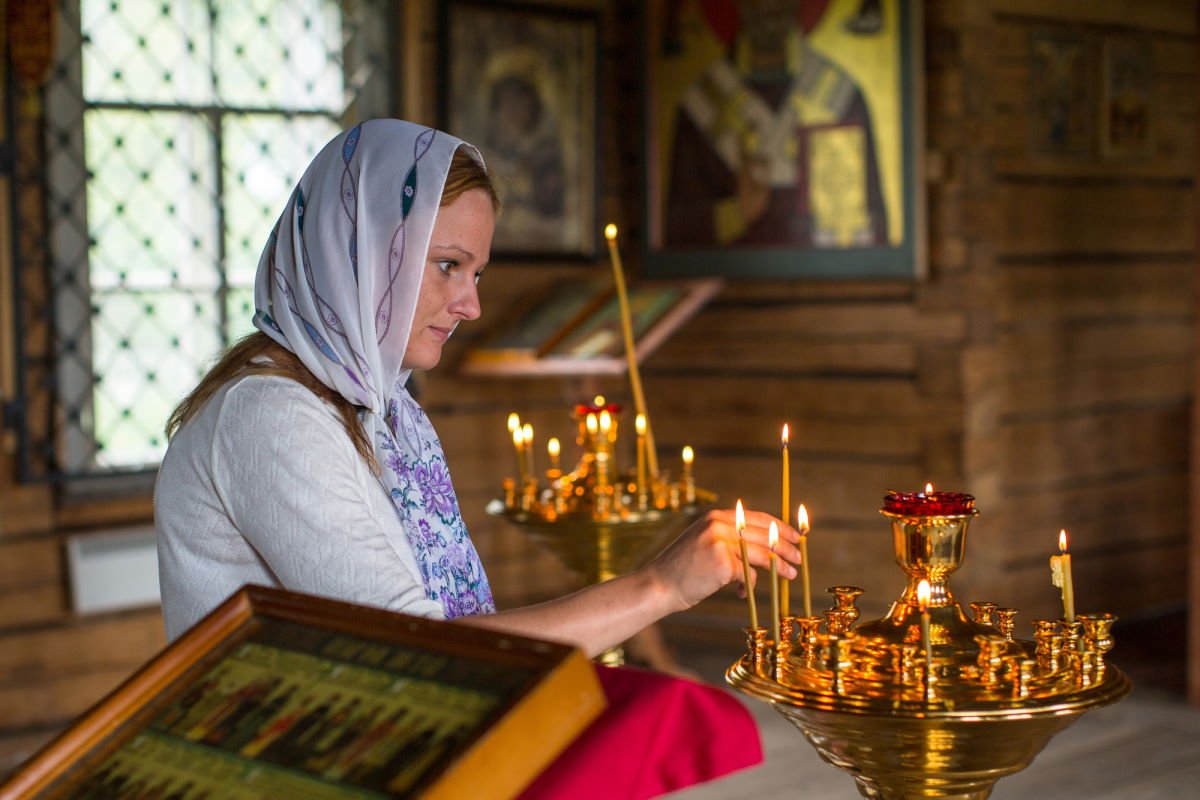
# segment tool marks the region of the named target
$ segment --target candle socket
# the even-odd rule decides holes
[[[993,685],[1000,682],[1000,676],[1004,663],[1003,658],[1007,648],[1007,640],[1001,635],[980,634],[975,636],[974,638],[979,647],[977,662],[980,672],[980,680],[985,685]]]
[[[840,634],[848,631],[860,616],[860,612],[856,605],[857,598],[863,594],[864,590],[858,587],[850,586],[836,586],[827,588],[826,592],[834,595],[836,605],[825,612],[828,623],[828,627],[831,633]]]
[[[1018,610],[1014,608],[998,608],[995,610],[996,618],[996,626],[1000,633],[1009,641],[1013,641],[1014,638],[1015,620]]]
[[[1094,673],[1093,662],[1089,654],[1077,649],[1070,649],[1066,651],[1068,667],[1074,679],[1076,686],[1082,689],[1092,685]]]
[[[537,501],[538,489],[538,485],[536,479],[532,478],[527,478],[522,489],[520,505],[523,511],[530,511],[535,505]]]
[[[1111,635],[1111,630],[1117,619],[1116,615],[1105,612],[1097,614],[1079,614],[1076,619],[1082,624],[1085,646],[1086,650],[1096,652],[1102,657],[1112,650],[1115,645],[1114,640]]]
[[[998,607],[996,603],[985,601],[976,601],[969,604],[972,610],[974,622],[980,625],[995,626],[995,622],[994,615]]]
[[[767,629],[762,627],[748,627],[743,629],[746,635],[750,662],[755,672],[762,674],[766,660],[767,640]]]
[[[784,680],[784,673],[789,661],[790,656],[793,646],[791,642],[782,638],[774,644],[774,664],[775,680],[781,682]]]
[[[893,682],[905,686],[916,684],[919,679],[919,672],[917,666],[917,658],[920,648],[914,643],[900,643],[890,644],[890,653],[893,676]]]
[[[1061,617],[1058,621],[1059,628],[1064,638],[1064,648],[1069,651],[1076,651],[1080,649],[1080,643],[1082,628],[1082,624],[1078,619],[1070,621]]]
[[[834,690],[840,694],[846,691],[846,677],[853,665],[852,657],[854,642],[854,632],[846,631],[843,635],[832,635],[829,644],[831,659],[830,667],[833,674]]]
[[[781,638],[781,642],[787,642],[789,645],[795,641],[797,626],[797,617],[784,614],[781,618],[780,624]]]
[[[1033,678],[1034,669],[1037,664],[1035,660],[1015,656],[1010,658],[1008,666],[1008,672],[1012,679],[1012,695],[1015,700],[1029,696],[1030,688]]]
[[[1044,619],[1034,619],[1033,624],[1036,647],[1035,653],[1039,666],[1045,671],[1052,671],[1057,668],[1057,664],[1062,645],[1062,637],[1059,633],[1056,621]]]
[[[814,616],[803,616],[794,618],[798,633],[797,640],[801,647],[805,658],[813,658],[817,650],[819,628],[822,621],[820,617]]]

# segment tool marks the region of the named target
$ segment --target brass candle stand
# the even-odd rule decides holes
[[[574,410],[580,456],[570,473],[553,467],[540,476],[518,454],[519,477],[504,479],[504,496],[488,503],[486,512],[511,522],[537,543],[550,551],[586,586],[630,572],[648,560],[715,502],[716,495],[695,486],[690,461],[685,459],[680,477],[674,481],[669,474],[651,472],[644,450],[649,445],[639,430],[637,468],[623,468],[617,458],[621,419],[621,406],[597,399],[598,403],[577,405]],[[624,648],[614,647],[598,657],[602,663],[617,665],[624,663]]]
[[[766,701],[796,725],[824,760],[851,773],[863,797],[893,800],[912,798],[988,798],[997,779],[1024,769],[1051,738],[1087,711],[1121,700],[1132,688],[1127,676],[1104,659],[1113,646],[1111,614],[1080,615],[1074,620],[1035,620],[1033,641],[1014,638],[1015,610],[987,602],[973,603],[970,619],[951,593],[948,578],[963,562],[969,521],[977,514],[971,496],[942,492],[929,495],[889,494],[882,513],[890,519],[896,561],[909,578],[905,589],[884,618],[858,624],[855,600],[863,591],[851,586],[832,587],[835,604],[820,617],[793,617],[783,620],[779,643],[771,642],[768,628],[748,629],[749,652],[728,668],[727,679],[735,688]],[[929,596],[924,609],[917,589],[927,581]]]

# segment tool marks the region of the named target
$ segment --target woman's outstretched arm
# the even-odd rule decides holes
[[[458,618],[466,624],[569,643],[581,648],[591,657],[626,640],[646,626],[670,614],[687,609],[731,582],[744,583],[743,572],[733,510],[711,511],[688,528],[648,565],[634,572],[543,603],[487,615]],[[781,533],[776,548],[779,575],[791,579],[797,576],[799,532],[764,512],[747,511],[745,535],[751,566],[765,568],[769,566],[768,527],[773,520]]]

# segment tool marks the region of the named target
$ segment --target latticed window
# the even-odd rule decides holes
[[[44,406],[48,419],[24,419],[26,466],[30,472],[68,477],[143,470],[157,464],[165,447],[162,428],[168,414],[225,345],[251,329],[253,278],[264,241],[300,173],[319,148],[346,123],[388,113],[385,0],[65,0],[59,10],[57,63],[42,92],[45,251],[42,255],[49,284],[44,308],[22,306],[26,318],[43,313],[51,352],[45,377],[21,384],[26,417]],[[30,398],[45,388],[53,399],[41,405]],[[37,373],[28,362],[21,370],[26,377]]]

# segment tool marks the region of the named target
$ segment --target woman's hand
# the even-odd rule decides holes
[[[648,565],[637,571],[586,588],[565,597],[497,614],[458,618],[458,622],[576,644],[591,657],[623,641],[664,616],[690,607],[732,581],[745,582],[733,510],[711,511],[687,529]],[[780,539],[776,546],[779,574],[790,579],[798,574],[792,564],[799,563],[799,532],[763,512],[747,512],[745,536],[751,566],[769,568],[768,531],[771,521],[779,525]]]
[[[709,512],[693,524],[642,570],[668,595],[672,612],[689,608],[732,581],[745,583],[734,510],[715,510]],[[779,528],[779,540],[775,548],[778,574],[791,580],[799,574],[793,564],[800,564],[799,532],[765,512],[747,511],[744,535],[750,564],[754,567],[769,568],[768,528],[773,520]],[[741,591],[751,591],[753,587],[743,587]],[[751,583],[757,579],[751,570]]]

